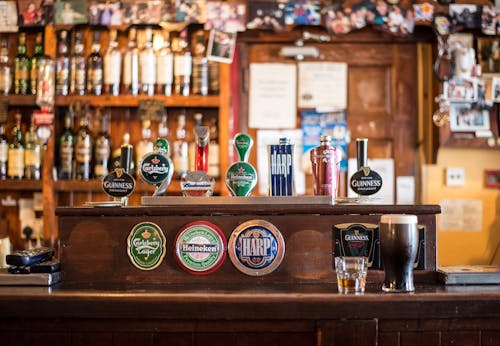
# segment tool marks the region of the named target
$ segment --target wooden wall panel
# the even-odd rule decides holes
[[[421,345],[430,346],[440,346],[440,332],[401,332],[400,337],[400,346],[423,346]]]
[[[318,323],[318,346],[340,346],[344,345],[367,346],[372,346],[377,344],[377,320],[360,320],[352,321],[342,320],[340,321],[322,321]]]
[[[452,332],[443,332],[441,335],[441,346],[481,346],[481,336],[479,331],[465,331],[461,332],[456,331]]]

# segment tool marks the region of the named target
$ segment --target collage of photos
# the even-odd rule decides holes
[[[284,3],[264,1],[260,2],[249,2],[247,29],[276,30],[283,30],[285,23],[285,5]]]
[[[443,83],[443,91],[448,100],[454,102],[473,102],[477,101],[478,97],[478,86],[477,79],[465,79],[457,78]]]
[[[53,22],[54,18],[54,4],[53,0],[19,0],[18,2],[19,12],[18,16],[19,20],[18,19],[19,26],[42,26]]]
[[[486,131],[490,130],[490,110],[486,108],[477,107],[473,104],[469,103],[451,103],[449,111],[450,115],[450,127],[451,131],[460,132],[467,132]]]

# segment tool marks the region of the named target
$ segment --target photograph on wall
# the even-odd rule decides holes
[[[55,9],[55,15],[54,20],[55,24],[65,25],[82,24],[87,23],[87,0],[73,0],[71,1],[56,1],[54,5]]]
[[[161,11],[162,7],[162,2],[158,0],[144,1],[135,1],[132,0],[123,2],[122,3],[123,24],[156,24],[160,22]]]
[[[166,0],[162,2],[160,12],[160,23],[163,23],[176,22],[177,11],[176,6],[176,0]]]
[[[443,83],[443,92],[447,99],[451,101],[458,102],[473,102],[477,100],[477,80],[472,78],[469,79],[455,78]]]
[[[54,18],[54,4],[53,0],[18,0],[19,16],[19,26],[41,26],[49,24],[53,22]]]
[[[207,59],[209,60],[221,62],[226,63],[231,63],[233,58],[234,51],[236,43],[237,32],[227,32],[219,30],[211,30],[210,33],[207,50]]]
[[[426,2],[426,3],[417,4],[413,4],[413,8],[415,16],[415,21],[418,22],[432,22],[434,11],[434,6],[430,3]]]
[[[246,26],[249,29],[274,30],[279,30],[283,29],[284,25],[284,13],[285,5],[286,4],[272,1],[253,1],[249,2],[248,15],[248,22]]]
[[[242,2],[233,2],[229,3],[220,1],[211,1],[206,3],[206,22],[204,26],[205,31],[214,29],[229,32],[245,31],[246,25],[246,4]]]
[[[105,0],[101,1],[91,0],[88,7],[88,23],[92,25],[123,25],[123,13],[121,9],[121,3],[118,1],[110,2],[109,0]]]
[[[18,31],[18,17],[17,6],[16,1],[0,1],[0,32],[14,32]]]
[[[285,16],[284,20],[286,25],[321,25],[321,18],[320,14],[321,6],[319,2],[307,2],[287,2],[285,9]]]
[[[176,22],[193,23],[206,23],[206,0],[177,0],[175,8],[176,8]]]
[[[488,6],[483,6],[481,16],[481,30],[483,34],[490,35],[495,35],[499,33],[500,29],[500,24],[497,19],[500,19],[500,9]]]
[[[476,107],[474,104],[468,103],[451,103],[449,108],[450,126],[451,131],[466,132],[485,131],[490,130],[490,110],[485,108]]]
[[[344,12],[344,8],[340,5],[332,5],[325,8],[324,21],[325,25],[328,32],[331,35],[347,34],[353,29],[353,25],[348,15]],[[360,25],[359,29],[360,28],[366,25],[366,18],[361,12],[358,18],[357,14],[356,16],[355,25]]]
[[[386,22],[376,27],[393,34],[398,35],[408,35],[413,33],[415,24],[415,19],[413,9],[406,9],[395,5],[388,7],[387,18]]]
[[[500,102],[500,76],[497,75],[497,77],[493,77],[492,80],[491,86],[492,92],[492,97],[494,102]]]
[[[449,13],[452,19],[454,26],[456,26],[468,29],[477,29],[481,28],[481,8],[476,5],[454,4],[449,4]]]

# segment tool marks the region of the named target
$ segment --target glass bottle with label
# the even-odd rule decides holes
[[[172,50],[174,53],[174,93],[177,95],[189,96],[190,92],[190,82],[192,71],[192,60],[191,53],[186,49],[187,45],[185,38],[186,33],[183,31],[180,36],[173,39],[172,42]]]
[[[219,156],[218,130],[217,117],[212,117],[210,125],[210,133],[209,152],[210,154],[208,158],[208,175],[215,178],[220,177]]]
[[[195,164],[196,148],[196,144],[194,140],[194,129],[193,131],[193,135],[192,140],[189,140],[189,147],[188,152],[189,160],[189,171],[195,171]],[[192,128],[195,128],[202,125],[203,117],[202,113],[198,113],[194,114],[195,126]]]
[[[109,115],[105,114],[100,117],[100,129],[98,134],[95,140],[94,151],[94,178],[101,179],[105,177],[109,172],[108,166],[110,161],[111,151],[111,143],[109,133]]]
[[[144,155],[153,151],[154,144],[151,140],[151,121],[148,119],[142,119],[142,126],[141,135],[142,139],[136,144],[136,160],[139,164]]]
[[[73,114],[68,111],[65,116],[64,121],[64,129],[59,139],[59,170],[58,175],[59,179],[73,179],[73,166],[74,144],[74,134],[72,129],[73,125]]]
[[[70,60],[71,69],[70,70],[71,77],[70,78],[70,93],[77,95],[84,95],[86,87],[86,60],[83,52],[84,48],[83,35],[81,31],[76,31],[74,37],[74,44],[73,53]]]
[[[152,41],[153,37],[153,33],[151,28],[147,28],[145,31],[145,40],[144,45],[140,53],[140,77],[141,89],[142,93],[150,96],[154,95],[154,91],[156,80],[156,56],[153,47]]]
[[[24,175],[24,146],[22,133],[21,126],[21,114],[17,113],[15,116],[16,120],[16,124],[13,130],[13,134],[12,141],[9,146],[8,155],[8,172],[7,174],[10,179],[22,179]]]
[[[69,75],[70,67],[68,43],[68,30],[61,30],[58,34],[58,44],[56,62],[56,95],[68,95],[69,91]]]
[[[87,60],[87,93],[94,95],[101,95],[103,86],[103,59],[100,53],[100,36],[99,32],[95,31],[93,33],[92,49],[91,47],[92,51]]]
[[[14,61],[14,72],[15,76],[14,83],[14,93],[24,95],[30,93],[30,86],[29,77],[31,62],[27,54],[26,41],[26,34],[21,32],[19,35],[18,46],[18,51]]]
[[[30,91],[34,96],[37,92],[37,88],[38,74],[40,64],[40,60],[44,55],[43,39],[43,35],[40,31],[36,36],[35,41],[34,53],[31,59],[30,82]]]
[[[189,168],[188,144],[185,139],[186,135],[185,127],[186,123],[186,118],[184,114],[180,114],[178,117],[178,124],[176,132],[176,139],[173,144],[173,155],[174,173],[177,178],[183,178],[186,174]]]
[[[157,76],[156,80],[158,89],[158,93],[163,95],[170,96],[172,92],[173,76],[173,55],[170,48],[170,38],[168,32],[164,35],[163,46],[158,53],[157,58]]]
[[[6,135],[5,134],[5,128],[3,123],[0,123],[0,179],[4,181],[7,177],[7,167],[8,161],[7,162],[9,146]]]
[[[220,68],[220,62],[211,60],[208,63],[209,86],[209,93],[213,95],[218,94],[219,94],[220,86],[219,72]]]
[[[12,84],[12,69],[9,60],[8,43],[7,38],[3,37],[1,42],[0,51],[0,94],[7,95],[10,91]]]
[[[118,48],[117,35],[117,30],[112,29],[109,33],[109,46],[104,56],[104,83],[105,93],[115,95],[115,96],[119,94],[120,90],[121,64],[122,58],[120,49]]]
[[[200,95],[208,95],[208,61],[206,57],[206,38],[204,30],[198,30],[193,34],[192,39],[192,47],[191,47],[193,55],[192,62],[192,90],[193,94]]]
[[[91,163],[93,142],[92,135],[88,126],[88,108],[85,111],[81,113],[79,128],[77,132],[75,143],[75,178],[79,180],[89,180],[91,176]]]
[[[42,155],[40,142],[36,131],[36,127],[34,123],[34,117],[32,116],[29,129],[26,133],[25,138],[25,151],[24,160],[25,170],[24,179],[30,179],[39,180],[41,176],[41,169]]]
[[[123,73],[122,80],[124,93],[128,94],[137,95],[139,91],[139,52],[136,39],[137,33],[136,28],[130,28],[129,35],[128,46],[124,54],[123,59]]]

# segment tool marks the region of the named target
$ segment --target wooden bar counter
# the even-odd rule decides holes
[[[0,345],[420,345],[500,345],[500,286],[443,286],[436,282],[435,214],[439,213],[439,206],[311,205],[205,205],[194,205],[121,207],[58,208],[60,231],[60,257],[62,265],[62,282],[51,287],[0,287]],[[416,290],[412,294],[381,293],[382,270],[370,270],[366,292],[362,294],[338,294],[332,262],[332,225],[349,222],[377,223],[382,213],[415,213],[426,232],[425,270],[415,272]],[[281,231],[286,243],[286,252],[282,264],[272,274],[256,277],[245,275],[236,269],[228,258],[217,271],[208,275],[192,275],[182,270],[173,257],[173,244],[177,231],[188,222],[203,220],[217,224],[228,239],[238,224],[255,219],[268,220]],[[135,224],[145,221],[154,222],[163,230],[167,241],[167,253],[162,264],[154,270],[144,272],[132,266],[126,252],[126,238]]]

